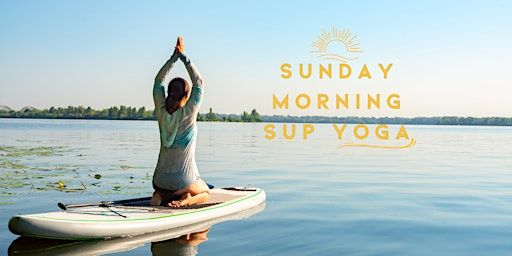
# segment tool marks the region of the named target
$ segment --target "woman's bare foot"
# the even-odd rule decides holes
[[[185,193],[181,196],[180,200],[171,201],[168,205],[169,206],[174,208],[178,208],[183,206],[187,206],[191,204],[190,203],[189,201],[191,197],[192,197],[190,193]]]
[[[160,194],[156,191],[155,191],[152,196],[151,200],[150,201],[150,205],[153,206],[159,206],[162,202],[162,198]]]

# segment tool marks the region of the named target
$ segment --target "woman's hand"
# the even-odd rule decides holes
[[[184,44],[183,39],[181,36],[178,36],[177,41],[175,48],[175,52],[180,53],[180,54],[184,53],[185,49],[185,48]]]

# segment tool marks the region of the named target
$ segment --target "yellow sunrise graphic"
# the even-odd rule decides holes
[[[361,49],[357,40],[357,36],[348,29],[341,30],[334,27],[331,29],[333,30],[328,32],[324,30],[318,35],[316,40],[312,44],[313,50],[310,52],[316,53],[318,57],[323,59],[330,60],[335,60],[346,63],[346,62],[358,59],[359,57],[353,54],[355,53],[359,53],[364,51]],[[341,44],[345,51],[346,52],[334,52],[331,50],[329,50],[330,46],[335,44]]]

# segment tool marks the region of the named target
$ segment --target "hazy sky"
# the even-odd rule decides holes
[[[236,113],[254,108],[265,114],[321,115],[430,116],[441,115],[512,116],[512,76],[510,61],[512,57],[512,1],[271,1],[14,1],[0,1],[0,104],[16,109],[29,105],[39,108],[54,106],[80,105],[102,108],[114,105],[143,106],[153,108],[151,92],[154,76],[170,54],[177,35],[184,36],[187,53],[203,75],[206,82],[206,92],[201,112],[205,112],[210,107],[220,113]],[[350,29],[355,33],[362,49],[359,59],[349,63],[357,71],[365,62],[372,71],[377,71],[377,63],[394,63],[388,80],[376,79],[364,82],[355,79],[343,80],[317,80],[281,79],[280,65],[285,62],[296,66],[300,63],[330,63],[311,54],[311,44],[322,29],[329,31],[333,26],[342,29]],[[400,111],[382,110],[298,110],[294,108],[288,111],[272,110],[272,94],[282,95],[289,93],[291,98],[299,92],[307,93],[315,97],[317,93],[326,93],[334,98],[334,93],[400,93],[401,107]],[[172,75],[187,76],[182,65],[178,63]]]

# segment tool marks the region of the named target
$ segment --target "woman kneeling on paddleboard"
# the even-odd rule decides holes
[[[155,113],[158,121],[161,143],[158,161],[153,177],[153,186],[155,190],[151,200],[151,205],[158,205],[167,204],[172,207],[177,207],[197,204],[207,201],[209,197],[209,187],[200,177],[195,159],[195,151],[197,130],[196,121],[203,94],[203,81],[195,66],[184,53],[183,39],[179,36],[173,54],[156,75],[153,91],[153,95],[155,107]],[[192,82],[192,88],[185,79],[177,77],[171,80],[168,85],[168,94],[166,98],[163,83],[168,72],[179,58],[184,63]]]

